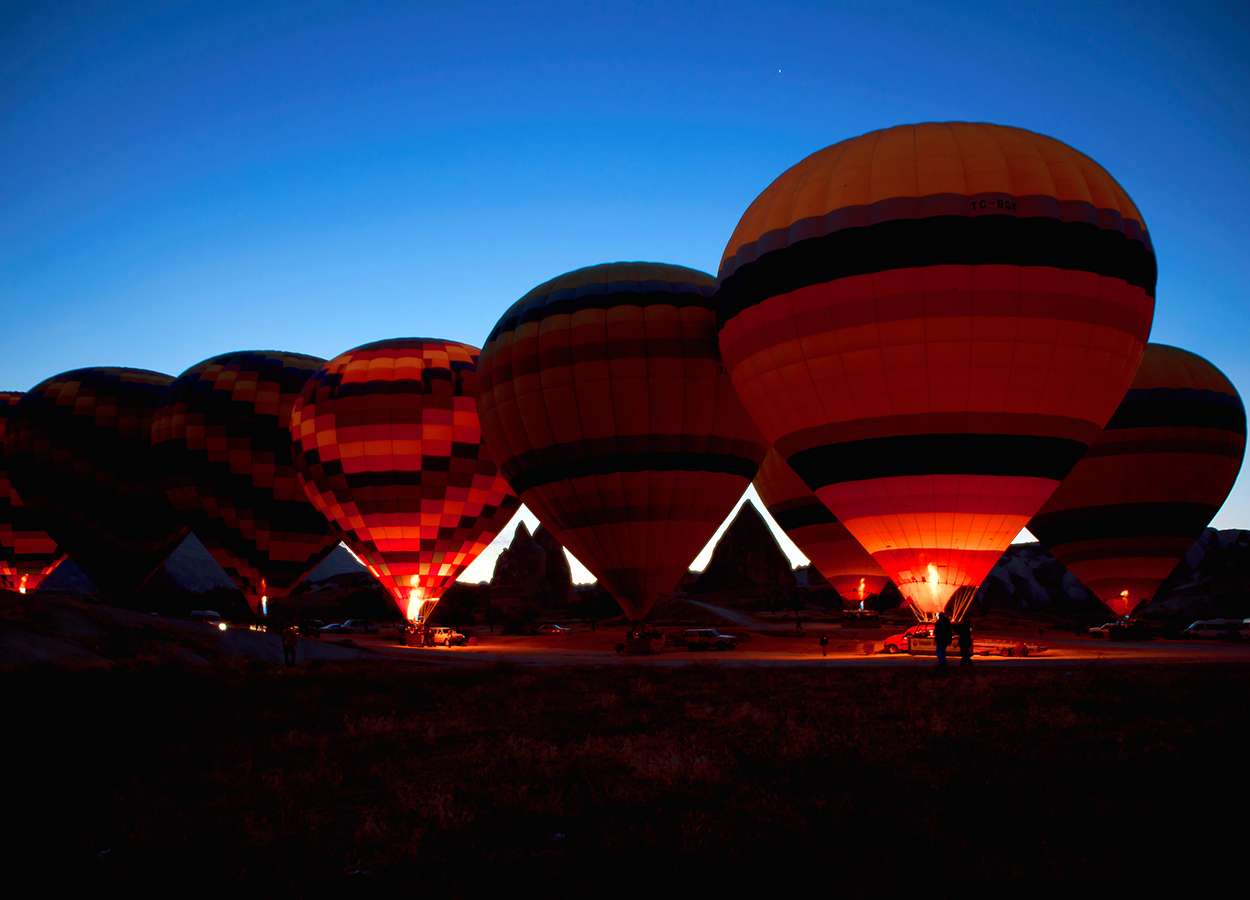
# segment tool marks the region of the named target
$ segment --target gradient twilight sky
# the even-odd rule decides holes
[[[784,169],[823,146],[879,127],[928,120],[983,120],[1021,126],[1055,136],[1098,160],[1124,185],[1144,214],[1158,254],[1160,275],[1153,338],[1208,357],[1245,391],[1250,384],[1250,217],[1250,8],[1238,3],[960,3],[801,3],[635,4],[216,2],[96,4],[5,3],[0,12],[0,388],[23,390],[58,372],[85,365],[126,365],[178,374],[202,358],[232,350],[275,347],[330,357],[367,341],[412,334],[480,343],[505,308],[533,286],[564,271],[612,259],[660,260],[716,272],[725,243],[746,205]],[[1244,474],[1214,524],[1250,528],[1250,478]]]

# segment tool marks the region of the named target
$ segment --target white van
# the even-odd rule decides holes
[[[1222,619],[1201,620],[1193,622],[1182,634],[1195,637],[1206,638],[1218,638],[1237,633],[1237,631],[1243,624],[1240,620],[1220,618]]]

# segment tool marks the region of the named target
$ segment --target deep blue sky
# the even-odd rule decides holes
[[[571,268],[614,259],[655,259],[714,271],[741,211],[777,174],[820,146],[876,128],[923,120],[972,119],[1019,125],[1055,136],[1099,160],[1125,186],[1145,214],[1159,257],[1158,307],[1152,339],[1198,351],[1249,392],[1250,281],[1250,15],[1238,4],[1058,3],[961,4],[956,12],[932,3],[647,5],[303,3],[4,4],[0,19],[0,388],[23,390],[57,372],[83,365],[130,365],[177,374],[206,356],[235,349],[284,348],[328,357],[370,340],[415,333],[480,343],[505,307],[536,284]],[[1250,489],[1244,476],[1215,525],[1250,527]]]

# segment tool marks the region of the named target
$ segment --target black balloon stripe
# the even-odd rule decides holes
[[[1120,538],[1181,537],[1197,539],[1218,510],[1218,505],[1176,502],[1150,502],[1121,504],[1073,509],[1037,516],[1027,526],[1043,545],[1051,549],[1083,541]]]
[[[1103,430],[1109,431],[1132,428],[1171,427],[1196,427],[1217,429],[1243,435],[1247,434],[1246,414],[1238,397],[1214,391],[1180,390],[1165,391],[1152,390],[1148,391],[1130,391]],[[1147,394],[1143,398],[1134,394]]]
[[[508,481],[517,494],[533,488],[559,481],[595,475],[607,475],[626,472],[663,471],[710,472],[740,475],[749,480],[757,474],[759,463],[743,457],[724,454],[691,452],[649,452],[607,454],[537,465],[508,475]],[[512,472],[511,468],[505,467],[505,471]]]
[[[719,329],[741,312],[769,298],[794,290],[851,276],[936,265],[984,265],[1045,266],[1120,278],[1154,296],[1157,272],[1154,254],[1141,241],[1128,239],[1122,231],[1101,228],[1085,222],[1066,222],[1046,217],[1019,218],[989,215],[976,217],[948,216],[893,220],[867,226],[846,228],[779,248],[741,266],[724,278],[716,295]]]
[[[667,289],[644,291],[620,289],[627,285],[639,286],[636,281],[601,285],[584,286],[582,294],[570,289],[559,290],[518,303],[497,323],[486,339],[487,344],[500,334],[514,331],[521,324],[541,321],[551,316],[568,315],[588,309],[608,310],[626,306],[643,308],[662,305],[680,308],[696,307],[711,310],[714,305],[714,285],[673,284]],[[589,292],[584,289],[599,287],[604,290]]]
[[[813,491],[828,485],[886,477],[953,474],[1038,477],[1061,481],[1089,448],[1085,443],[1070,439],[1029,435],[975,434],[944,434],[910,435],[868,439],[814,447],[793,454],[786,461]]]
[[[837,523],[839,519],[823,504],[816,503],[775,512],[770,507],[769,512],[780,528],[787,533],[795,529],[808,526]]]

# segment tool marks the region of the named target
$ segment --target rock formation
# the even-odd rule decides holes
[[[691,595],[725,591],[748,591],[773,588],[793,588],[796,583],[790,563],[768,526],[751,501],[747,501],[716,544],[708,565],[688,589]]]
[[[509,603],[531,603],[548,608],[569,602],[573,597],[571,573],[567,558],[560,543],[541,524],[532,537],[525,523],[519,523],[510,546],[498,556],[490,584],[492,602]]]

